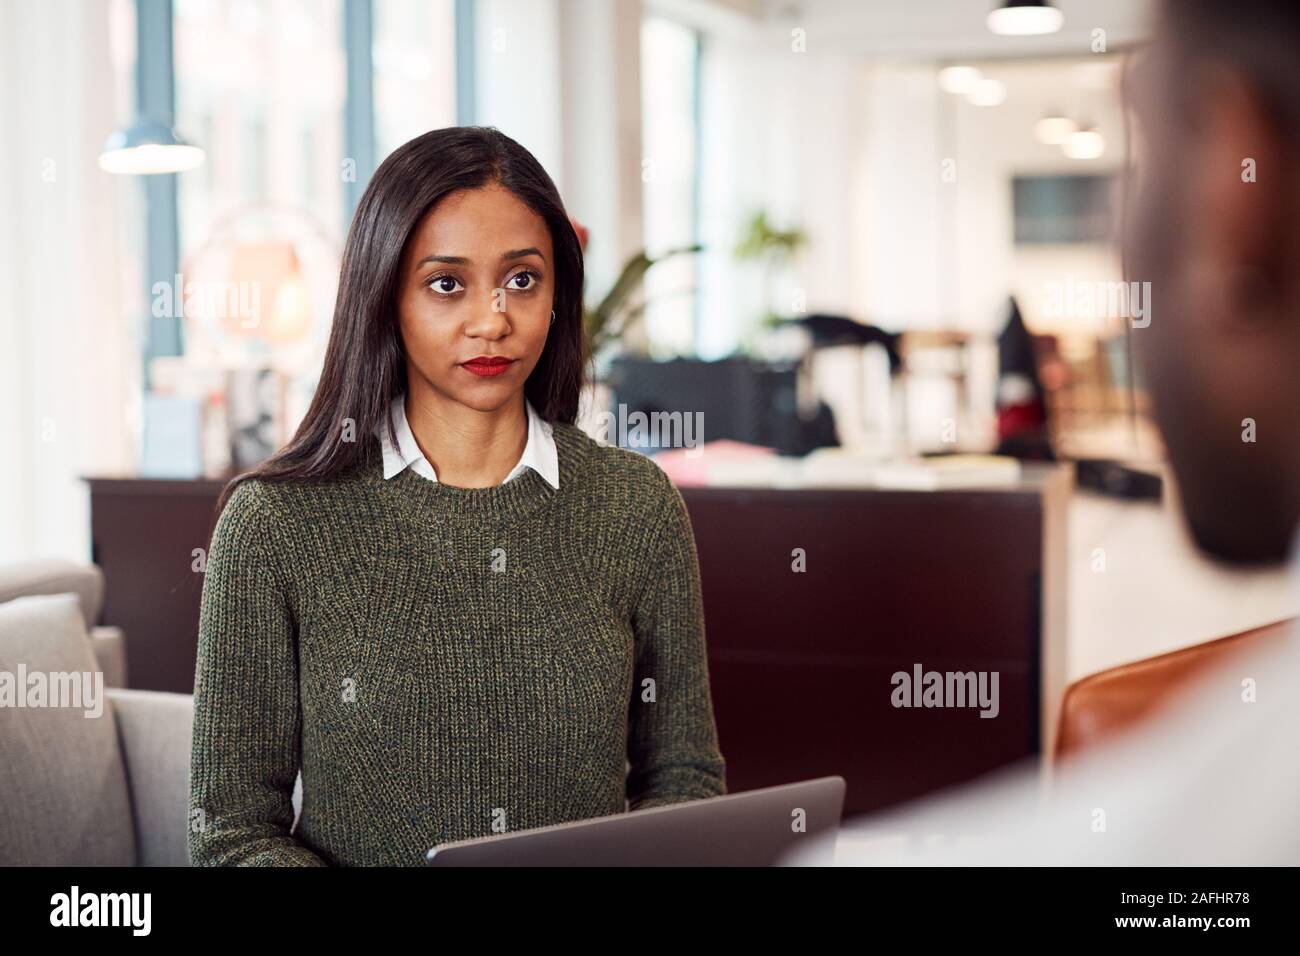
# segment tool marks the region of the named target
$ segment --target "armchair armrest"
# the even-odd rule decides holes
[[[193,703],[191,695],[115,688],[106,692],[113,706],[121,749],[126,770],[136,834],[138,866],[189,866],[187,841],[190,761],[192,738]]]
[[[106,693],[113,705],[123,759],[126,769],[137,842],[137,860],[139,866],[190,866],[187,835],[189,823],[189,775],[192,747],[193,695],[113,688]],[[296,824],[302,808],[302,779],[299,773],[292,796]]]
[[[109,688],[125,688],[127,676],[126,650],[123,632],[120,628],[113,626],[96,626],[91,629],[90,634],[92,649],[97,665],[104,675],[105,686]]]

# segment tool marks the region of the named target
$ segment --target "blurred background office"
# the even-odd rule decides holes
[[[1149,5],[1135,0],[1072,0],[1024,5],[975,0],[54,0],[0,6],[0,279],[0,409],[7,463],[0,470],[0,564],[46,557],[99,564],[107,578],[102,623],[124,628],[136,686],[186,691],[199,585],[190,556],[205,546],[215,488],[286,441],[307,408],[324,351],[347,223],[372,171],[395,147],[426,130],[456,124],[493,124],[531,150],[552,175],[585,241],[595,377],[580,423],[594,433],[617,410],[702,414],[704,455],[632,437],[687,490],[701,550],[720,726],[735,789],[843,771],[843,756],[894,717],[827,692],[827,668],[855,684],[967,646],[1010,677],[1004,739],[978,738],[945,768],[850,777],[851,810],[881,806],[1051,747],[1063,684],[1107,667],[1249,629],[1296,613],[1280,575],[1227,572],[1196,559],[1177,520],[1131,345],[1153,304],[1124,280],[1116,244],[1122,172],[1141,161],[1119,95],[1125,60],[1144,38]],[[918,731],[909,751],[948,760],[952,724]],[[818,584],[787,576],[793,549],[806,547],[809,569],[835,569]],[[865,767],[912,759],[880,745],[851,757]],[[794,722],[770,702],[784,692],[809,702]],[[763,747],[791,755],[763,777]],[[824,649],[804,643],[803,631],[834,635]],[[778,622],[767,600],[798,609]]]
[[[588,230],[589,300],[595,305],[634,255],[663,256],[614,322],[603,356],[791,358],[805,354],[807,339],[773,331],[778,320],[831,315],[883,330],[910,380],[905,397],[891,393],[885,345],[864,348],[850,336],[820,335],[802,407],[825,400],[836,427],[800,441],[895,450],[903,421],[909,450],[991,450],[997,445],[998,337],[1013,294],[1039,346],[1057,449],[1114,453],[1153,448],[1129,412],[1122,317],[1052,307],[1049,281],[1118,281],[1110,187],[1129,150],[1116,88],[1123,51],[1142,36],[1143,3],[1063,4],[1064,26],[1047,36],[1002,36],[988,29],[983,2],[687,0],[116,0],[5,6],[4,46],[7,88],[23,91],[4,107],[5,221],[5,410],[17,466],[4,472],[4,558],[40,548],[70,555],[87,553],[86,472],[220,473],[228,468],[229,416],[239,417],[260,370],[275,371],[276,414],[233,464],[242,466],[291,433],[309,398],[331,313],[339,254],[351,212],[373,169],[396,146],[425,130],[459,123],[494,124],[532,150],[554,177],[574,218]],[[105,174],[96,163],[109,136],[159,118],[195,148],[196,168],[157,176]]]

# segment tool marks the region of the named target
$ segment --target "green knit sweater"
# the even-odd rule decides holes
[[[471,490],[431,481],[408,469],[385,481],[377,438],[353,472],[326,480],[244,483],[232,494],[214,530],[203,587],[195,684],[189,846],[194,865],[416,865],[432,845],[723,794],[726,785],[709,690],[699,573],[692,529],[681,495],[653,460],[599,443],[571,425],[554,426],[561,483],[557,491],[531,469],[501,486]],[[301,816],[295,829],[291,796],[300,769],[303,786]]]

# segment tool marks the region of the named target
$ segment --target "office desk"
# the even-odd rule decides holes
[[[848,783],[845,815],[875,810],[964,781],[1028,756],[1047,753],[1065,680],[1066,507],[1073,476],[1068,468],[1027,469],[1019,484],[999,489],[927,492],[829,489],[682,488],[694,526],[701,567],[714,706],[731,792],[831,774],[843,775]],[[894,672],[911,672],[917,663],[926,671],[999,673],[999,713],[984,719],[977,708],[894,707]],[[792,571],[792,550],[805,549],[806,571]]]

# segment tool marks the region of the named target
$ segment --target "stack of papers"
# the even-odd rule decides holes
[[[1017,484],[1021,475],[1020,461],[1013,458],[993,455],[959,454],[903,462],[880,464],[872,470],[872,479],[876,487],[913,490],[937,490],[959,488],[998,487]]]
[[[722,440],[709,442],[696,449],[674,449],[661,452],[654,457],[678,487],[694,486],[717,487],[818,488],[878,488],[904,490],[936,490],[1009,486],[1020,482],[1022,465],[1015,458],[978,454],[957,454],[899,460],[842,448],[819,449],[802,458],[777,455],[772,449]]]

